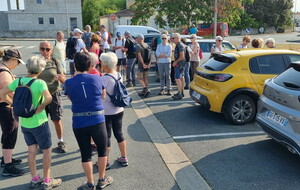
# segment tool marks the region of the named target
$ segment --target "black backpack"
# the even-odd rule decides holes
[[[143,60],[146,65],[149,65],[151,60],[152,52],[150,46],[148,45],[147,47],[143,47],[144,49],[144,55],[141,56],[143,56]]]
[[[185,49],[185,58],[188,63],[190,60],[190,55],[188,50],[188,46],[186,46]]]
[[[151,47],[153,51],[156,51],[158,44],[157,45],[158,39],[158,37],[154,37],[151,42]]]
[[[21,85],[21,81],[22,77],[19,79],[18,86],[15,91],[13,98],[13,103],[12,105],[14,114],[17,116],[25,118],[29,118],[33,116],[35,114],[36,110],[32,102],[32,93],[30,88],[31,84],[37,79],[32,79],[26,84],[28,85]],[[39,104],[40,102],[41,104],[42,99],[41,97]]]
[[[68,59],[74,59],[76,52],[76,47],[78,39],[77,37],[72,37],[68,38],[66,45],[66,55]]]
[[[105,76],[109,76],[115,80],[115,82],[114,91],[112,95],[111,95],[107,93],[108,96],[110,97],[111,101],[115,106],[120,107],[124,107],[128,106],[132,102],[132,98],[128,95],[128,91],[126,89],[125,85],[120,81],[121,77],[119,77],[117,81],[112,75],[106,74],[105,75]]]

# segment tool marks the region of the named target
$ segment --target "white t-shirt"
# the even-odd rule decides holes
[[[80,52],[82,49],[86,47],[86,46],[82,39],[77,37],[78,36],[74,36],[71,38],[78,38],[77,43],[75,48],[76,50],[76,52]],[[71,62],[74,62],[74,60],[72,59],[68,60]]]
[[[109,32],[106,31],[102,32],[102,36],[107,40],[105,41],[103,41],[103,48],[105,49],[109,49],[109,45],[107,41],[108,39],[109,35],[108,37],[108,33]]]
[[[56,59],[61,63],[64,61],[65,61],[66,57],[66,45],[64,41],[59,42],[59,41],[56,40],[53,45],[53,52],[52,56]]]
[[[117,49],[116,51],[115,49],[116,56],[117,54],[118,59],[122,59],[127,57],[126,56],[125,52],[122,52],[121,49]],[[114,44],[114,46],[118,47],[121,46],[125,46],[125,42],[126,42],[124,38],[120,39],[122,40],[117,39]]]
[[[124,109],[123,107],[116,107],[111,101],[110,97],[107,94],[106,97],[104,101],[102,101],[102,102],[104,109],[104,114],[107,115],[114,115],[119,113],[125,110]],[[112,95],[114,91],[115,81],[112,77],[104,75],[103,78],[103,85],[106,90],[107,93],[111,95]],[[117,72],[113,72],[115,73],[110,73],[108,74],[112,76],[116,79],[119,79],[117,78],[121,77],[121,82],[123,82],[123,80],[121,74]]]

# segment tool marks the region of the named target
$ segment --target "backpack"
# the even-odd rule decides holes
[[[158,41],[158,37],[154,37],[151,42],[151,47],[153,51],[156,51],[158,44],[157,45]]]
[[[203,57],[203,53],[202,49],[200,49],[199,54],[200,59],[204,58]]]
[[[143,60],[146,65],[149,65],[151,60],[152,54],[152,53],[151,49],[149,45],[146,47],[144,47],[141,45],[144,49],[144,55],[141,56],[143,56]]]
[[[71,38],[68,38],[66,45],[66,55],[68,59],[74,59],[76,52],[76,47],[78,39],[79,38],[73,37],[69,37]]]
[[[110,32],[106,32],[108,33],[108,39],[107,40],[108,44],[112,44],[112,37]]]
[[[185,58],[188,63],[190,60],[190,55],[188,50],[188,46],[186,46],[185,49]]]
[[[21,85],[21,81],[22,77],[19,79],[18,86],[15,91],[13,98],[13,103],[12,105],[14,114],[17,116],[25,118],[29,118],[33,116],[35,114],[36,110],[32,102],[32,93],[30,88],[31,84],[37,79],[32,79],[26,84],[28,85]],[[40,102],[41,104],[42,99],[41,97],[39,104]]]
[[[125,85],[119,80],[121,80],[121,76],[120,76],[117,81],[112,75],[106,74],[105,75],[105,76],[109,76],[115,80],[115,82],[114,91],[112,95],[111,95],[107,93],[108,96],[110,97],[111,101],[115,106],[120,107],[124,107],[128,106],[132,102],[132,98],[128,95],[128,90],[127,92]]]
[[[91,32],[87,32],[89,33],[85,33],[82,37],[83,40],[88,50],[90,48],[92,43],[90,42],[92,42],[91,38],[93,33]]]

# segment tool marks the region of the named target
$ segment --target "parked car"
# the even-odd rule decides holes
[[[161,37],[161,34],[155,34],[157,33],[153,34],[155,33],[151,34],[144,34],[144,42],[147,43],[151,48],[151,45],[153,38],[160,37]]]
[[[297,64],[292,64],[292,68],[291,68],[274,78],[266,80],[264,90],[258,102],[258,111],[256,119],[256,124],[262,128],[271,138],[280,143],[284,145],[291,152],[300,155],[300,67],[299,63],[295,63]]]
[[[132,25],[116,25],[114,29],[114,33],[113,37],[116,37],[116,33],[119,32],[123,35],[124,35],[125,31],[129,31],[133,37],[137,36],[139,34],[152,34],[150,33],[161,34],[159,33],[161,32],[154,28],[146,26]]]
[[[300,53],[295,51],[287,50],[261,49],[258,50],[250,49],[249,50],[233,51],[223,54],[216,55],[198,68],[194,76],[194,80],[190,84],[190,92],[191,98],[205,108],[218,113],[224,113],[226,119],[235,124],[244,124],[254,120],[256,113],[256,104],[263,89],[265,80],[273,77],[281,73],[286,70],[292,61],[300,61]]]
[[[199,36],[206,36],[213,35],[214,33],[214,24],[200,23],[202,24],[198,24],[197,31],[196,35]],[[217,35],[222,36],[228,36],[228,24],[226,23],[222,23],[218,22],[217,25]],[[182,31],[182,34],[186,34],[185,35],[189,34],[189,31],[190,30],[186,29]],[[222,29],[223,27],[223,31]]]
[[[203,58],[200,60],[200,64],[201,64],[208,60],[211,54],[210,51],[212,46],[215,45],[215,40],[213,39],[202,39],[198,40],[195,40],[199,43],[200,49],[202,49]],[[222,43],[225,47],[226,51],[231,50],[237,49],[236,48],[236,47],[228,41],[224,40],[223,41]],[[190,45],[191,43],[190,39],[187,39],[187,44]]]

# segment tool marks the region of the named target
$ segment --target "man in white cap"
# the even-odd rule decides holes
[[[122,36],[120,32],[117,32],[116,34],[117,38],[116,38],[114,43],[113,50],[115,50],[115,52],[118,58],[117,69],[118,72],[120,72],[120,68],[121,70],[121,72],[123,76],[123,68],[127,68],[126,67],[126,55],[124,51],[123,53],[122,49],[125,47],[125,43],[126,41]],[[122,67],[123,67],[122,70],[121,67]]]
[[[148,73],[151,63],[151,50],[148,45],[149,44],[144,43],[144,37],[142,34],[138,34],[136,38],[137,46],[137,52],[138,68],[137,77],[139,82],[143,88],[142,92],[138,94],[141,96],[148,97],[150,93],[149,89],[148,88],[148,77],[149,73]]]
[[[69,59],[70,71],[71,77],[73,77],[75,73],[74,61],[74,57],[76,53],[81,51],[88,52],[88,51],[85,44],[81,38],[83,33],[79,28],[75,28],[73,32],[74,34],[73,36],[68,39],[66,46],[66,50],[67,58]]]
[[[107,52],[110,47],[109,46],[108,41],[109,35],[107,31],[106,32],[106,27],[105,25],[101,25],[100,27],[101,37],[103,41],[103,47],[105,52]]]

